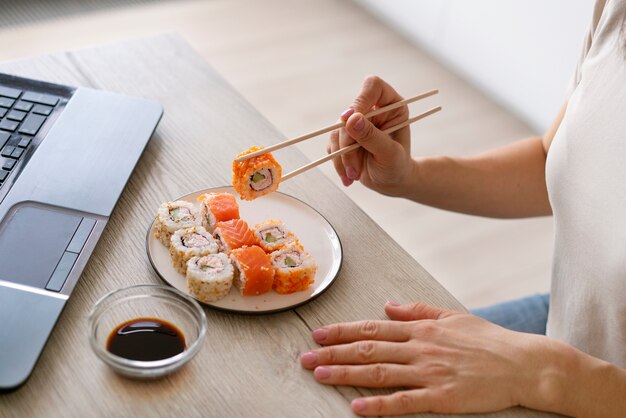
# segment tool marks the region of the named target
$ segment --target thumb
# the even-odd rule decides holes
[[[377,128],[368,120],[362,114],[357,112],[350,116],[346,123],[346,131],[348,135],[363,147],[367,151],[379,157],[393,157],[397,152],[397,143],[384,133]]]
[[[388,302],[385,306],[385,311],[390,319],[401,321],[409,321],[430,319],[433,320],[442,319],[456,313],[456,312],[446,309],[437,307],[420,302],[412,304],[399,305],[391,302]]]

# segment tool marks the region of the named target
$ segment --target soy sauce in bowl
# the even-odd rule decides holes
[[[153,361],[167,359],[181,353],[185,350],[186,346],[184,334],[174,325],[167,321],[156,318],[135,318],[119,325],[112,331],[107,340],[106,349],[113,354],[130,360],[147,361]]]

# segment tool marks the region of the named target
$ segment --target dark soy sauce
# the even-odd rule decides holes
[[[160,360],[175,356],[185,350],[185,338],[182,332],[174,325],[166,321],[156,318],[135,318],[119,325],[109,336],[106,346],[107,350],[113,354],[130,360],[149,361]]]

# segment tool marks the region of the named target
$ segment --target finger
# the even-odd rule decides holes
[[[333,324],[314,330],[312,334],[315,341],[320,344],[324,345],[328,345],[349,343],[362,340],[371,340],[397,342],[407,341],[410,337],[410,329],[407,325],[400,322],[367,320],[363,321]]]
[[[369,112],[374,107],[381,107],[402,100],[402,97],[388,84],[378,76],[368,76],[364,81],[361,90],[349,108],[341,116],[344,121],[348,119],[351,114],[350,109],[352,109],[356,112],[365,113]]]
[[[352,410],[357,414],[365,416],[398,415],[420,412],[434,411],[438,409],[435,404],[434,396],[431,390],[425,388],[423,389],[415,389],[411,390],[394,392],[393,394],[360,398],[354,399],[351,404]]]
[[[394,161],[397,153],[402,151],[400,145],[392,139],[389,135],[385,134],[377,128],[360,113],[354,113],[348,120],[346,124],[346,131],[351,138],[358,143],[367,151],[371,153],[379,160],[385,160]]]
[[[415,354],[412,350],[405,348],[405,344],[393,342],[365,340],[352,343],[339,345],[333,345],[310,351],[301,355],[300,359],[303,367],[310,369],[320,365],[332,365],[337,364],[341,365],[354,364],[389,363],[406,364],[414,360]]]
[[[411,386],[419,385],[416,381],[417,376],[413,367],[406,365],[383,363],[360,365],[345,365],[319,366],[314,369],[314,376],[318,382],[325,384],[338,385],[344,385],[374,388]]]
[[[341,156],[341,159],[347,178],[353,181],[360,179],[361,167],[361,163],[363,156],[363,149],[358,149]],[[346,129],[341,129],[339,135],[339,148],[345,148],[355,143],[355,140],[347,133]]]
[[[448,310],[423,303],[419,303],[400,305],[389,303],[385,304],[385,311],[390,319],[398,321],[409,321],[429,319],[433,319],[435,320],[444,318],[456,313],[455,311]]]
[[[351,185],[353,181],[347,177],[341,158],[334,158],[332,161],[335,169],[340,178],[342,182],[346,187]],[[331,153],[337,151],[339,148],[339,137],[340,133],[338,129],[330,133],[329,142],[327,146],[327,153]]]

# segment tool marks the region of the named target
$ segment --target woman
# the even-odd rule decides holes
[[[408,127],[389,137],[380,131],[408,119],[407,107],[366,120],[363,113],[402,99],[392,88],[378,77],[367,78],[358,97],[341,118],[347,122],[345,129],[330,136],[329,153],[358,141],[362,148],[335,161],[335,168],[346,187],[356,180],[375,191],[458,212],[495,217],[523,217],[553,214],[556,226],[553,277],[548,311],[543,300],[532,299],[480,312],[493,322],[471,315],[421,304],[403,305],[388,301],[384,309],[391,320],[333,324],[313,331],[313,339],[324,347],[302,354],[301,365],[312,370],[320,384],[407,388],[389,395],[354,399],[351,409],[360,415],[390,415],[422,411],[445,412],[488,412],[516,405],[575,416],[626,416],[626,132],[626,0],[597,1],[593,19],[567,102],[543,138],[529,138],[472,158],[410,158],[410,135]],[[521,323],[519,327],[504,328],[513,321]]]

